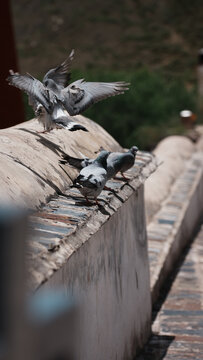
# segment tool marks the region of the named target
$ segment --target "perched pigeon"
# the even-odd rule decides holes
[[[108,180],[113,177],[120,171],[125,180],[126,178],[123,173],[129,169],[134,165],[135,157],[138,150],[137,146],[132,146],[128,151],[124,153],[118,152],[111,152],[107,158],[107,176]],[[85,158],[81,159],[72,157],[68,155],[64,155],[62,160],[61,158],[60,163],[64,165],[68,164],[80,170],[93,163],[94,159]]]
[[[96,159],[89,165],[83,168],[82,169],[79,174],[77,178],[73,181],[73,186],[78,188],[81,193],[85,198],[87,202],[89,202],[89,198],[91,198],[95,199],[96,203],[97,204],[98,204],[97,199],[98,195],[100,194],[104,187],[108,179],[107,176],[107,162],[106,160],[110,153],[106,151],[102,151]]]
[[[10,75],[7,79],[10,85],[12,85],[26,92],[29,96],[29,103],[34,109],[39,121],[44,125],[45,131],[49,131],[54,128],[66,128],[71,131],[79,130],[88,131],[85,127],[75,122],[71,117],[72,116],[79,114],[95,103],[103,99],[116,95],[123,94],[125,90],[128,90],[128,83],[122,82],[114,82],[110,83],[100,82],[87,82],[83,79],[78,80],[68,85],[70,78],[70,64],[73,58],[74,52],[72,51],[68,58],[62,64],[55,68],[48,71],[41,82],[29,74],[23,75],[10,71]]]
[[[124,174],[124,172],[130,169],[134,165],[136,154],[138,150],[137,146],[132,146],[128,151],[124,153],[114,152],[110,153],[110,154],[107,160],[108,173],[108,177],[110,178],[115,176],[120,171],[122,175],[125,180],[129,180],[128,179]]]

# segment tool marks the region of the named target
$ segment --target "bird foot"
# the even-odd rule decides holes
[[[103,190],[112,191],[110,192],[115,192],[115,190],[107,186],[104,186]]]
[[[86,201],[86,202],[89,206],[91,203],[87,197],[85,197]]]
[[[51,131],[49,130],[45,130],[43,131],[37,131],[38,134],[45,134]]]
[[[127,177],[121,172],[121,174],[124,180],[129,181],[131,179]]]

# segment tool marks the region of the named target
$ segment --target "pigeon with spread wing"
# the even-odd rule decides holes
[[[37,117],[39,122],[43,124],[44,128],[44,132],[47,132],[54,128],[64,128],[73,131],[79,130],[88,131],[85,127],[75,121],[66,111],[60,99],[60,92],[68,83],[70,79],[70,66],[74,53],[73,49],[68,58],[60,65],[55,68],[48,71],[45,75],[42,82],[38,80],[29,74],[21,75],[10,70],[10,75],[7,79],[10,85],[12,85],[24,91],[28,94],[29,103],[33,108]]]
[[[26,92],[29,97],[29,103],[33,108],[38,119],[43,125],[46,132],[54,128],[65,128],[71,131],[79,130],[88,131],[85,127],[75,121],[72,117],[82,112],[95,103],[106,98],[124,93],[124,91],[128,90],[129,83],[123,82],[114,82],[110,83],[106,82],[87,82],[83,79],[78,80],[70,84],[70,66],[74,55],[74,51],[72,51],[67,59],[60,65],[55,68],[48,71],[41,82],[29,74],[23,75],[10,71],[10,75],[7,79],[10,85],[12,85]]]

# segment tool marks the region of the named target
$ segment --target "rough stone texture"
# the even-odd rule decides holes
[[[77,332],[78,344],[78,353],[76,358],[81,360],[126,359],[132,359],[138,349],[142,347],[150,334],[151,314],[151,302],[149,280],[149,273],[143,197],[143,185],[137,191],[133,191],[132,195],[98,230],[75,251],[65,264],[43,285],[40,289],[53,289],[61,286],[73,294],[80,305],[80,325]],[[89,222],[89,227],[92,228],[93,223]],[[98,220],[94,217],[95,226]],[[85,228],[82,235],[84,240]]]
[[[120,146],[104,129],[94,122],[82,116],[77,116],[77,121],[84,125],[90,132],[77,131],[73,132],[62,130],[54,130],[47,134],[36,133],[43,130],[35,119],[8,129],[0,130],[0,198],[2,202],[16,202],[30,207],[35,208],[45,203],[50,196],[57,192],[59,193],[72,183],[71,179],[75,177],[77,173],[75,169],[69,167],[66,171],[59,165],[58,161],[60,157],[64,152],[74,156],[81,156],[80,152],[89,157],[95,157],[95,151],[98,151],[101,145],[107,150],[118,151],[123,151]]]
[[[203,263],[203,225],[191,246],[179,269],[176,266],[177,275],[167,296],[160,310],[153,325],[153,330],[154,334],[145,348],[143,352],[136,360],[188,360],[199,360],[203,359],[203,287],[202,279]]]
[[[185,170],[174,183],[168,196],[157,213],[147,227],[149,250],[151,284],[152,300],[154,304],[160,292],[161,287],[180,255],[183,249],[191,238],[196,227],[200,217],[203,212],[203,158],[202,153],[195,153],[186,165]]]
[[[100,206],[94,205],[88,206],[77,189],[67,189],[63,195],[53,197],[40,211],[34,213],[31,217],[32,235],[27,252],[27,261],[30,275],[28,284],[32,291],[37,288],[41,290],[64,288],[65,292],[74,296],[76,302],[79,306],[80,321],[77,330],[77,346],[78,352],[76,359],[87,360],[102,359],[131,359],[147,340],[150,334],[151,324],[151,302],[148,257],[146,233],[143,184],[146,179],[156,168],[156,159],[147,153],[139,153],[135,166],[127,172],[130,179],[127,183],[119,179],[110,181],[108,184],[115,192],[109,192],[103,191],[99,197]]]
[[[195,146],[190,140],[185,137],[181,136],[170,136],[161,141],[157,146],[154,151],[154,153],[157,157],[160,165],[156,172],[146,181],[145,188],[145,200],[146,208],[147,222],[149,222],[153,216],[159,209],[163,200],[167,197],[170,191],[171,186],[175,180],[185,168],[186,161],[190,158],[192,154],[195,150]]]
[[[100,205],[87,205],[78,190],[69,187],[78,172],[73,168],[60,166],[58,162],[60,155],[64,153],[80,156],[80,152],[92,158],[101,146],[112,151],[123,150],[116,141],[94,122],[79,116],[78,120],[89,129],[89,133],[78,132],[72,133],[60,130],[45,135],[36,133],[40,128],[37,122],[31,122],[1,131],[0,136],[0,199],[20,202],[35,209],[40,206],[40,210],[33,213],[31,217],[32,229],[26,259],[30,275],[28,283],[29,290],[54,288],[62,285],[78,302],[80,310],[80,320],[78,328],[78,351],[77,360],[113,359],[117,360],[132,358],[149,337],[151,326],[151,302],[145,216],[143,184],[148,176],[157,168],[156,157],[144,152],[139,152],[134,167],[129,171],[130,179],[127,183],[124,179],[108,181],[108,185],[115,190],[111,193],[103,191],[99,197]]]
[[[113,189],[113,192],[103,191],[98,198],[100,205],[94,205],[94,202],[89,206],[77,189],[67,189],[62,196],[57,195],[49,202],[31,217],[31,223],[33,231],[31,240],[29,244],[28,252],[30,277],[29,280],[29,288],[33,290],[40,286],[43,282],[49,279],[53,272],[60,268],[85,242],[89,240],[94,233],[99,230],[124,203],[145,181],[148,176],[156,169],[156,159],[145,153],[140,153],[134,167],[128,171],[128,175],[132,179],[127,183],[119,179],[109,181],[107,185]],[[145,227],[145,222],[139,226]]]

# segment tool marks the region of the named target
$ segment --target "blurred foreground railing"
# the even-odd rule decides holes
[[[28,235],[29,226],[27,213],[21,209],[6,206],[0,208],[0,236],[1,240],[0,265],[0,360],[7,360],[70,360],[74,359],[74,349],[77,313],[78,310],[75,299],[71,298],[62,288],[57,288],[52,291],[39,291],[32,295],[26,295],[25,286],[27,275],[25,259],[26,245],[29,240]]]

